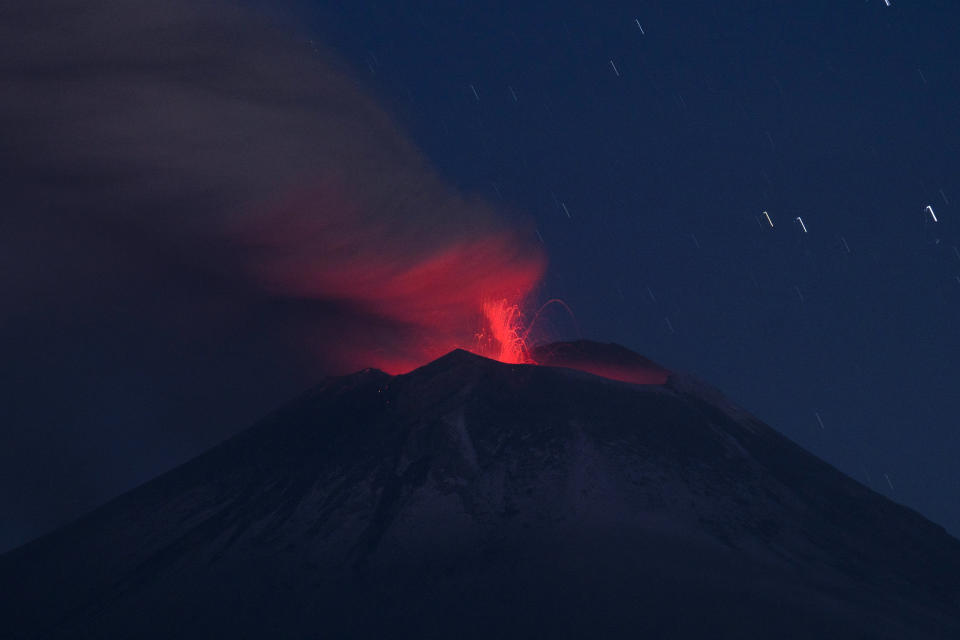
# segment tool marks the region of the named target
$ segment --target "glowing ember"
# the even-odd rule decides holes
[[[518,305],[509,303],[505,298],[498,300],[488,300],[483,303],[483,312],[487,325],[486,332],[482,331],[477,334],[481,354],[506,363],[523,364],[533,362],[529,355],[526,342],[527,332],[523,325],[523,317]]]
[[[525,319],[519,305],[510,303],[508,299],[485,299],[481,306],[485,325],[475,336],[477,344],[474,351],[480,355],[506,363],[515,364],[539,364],[539,359],[535,357],[531,348],[530,335],[544,311],[556,304],[566,310],[576,326],[576,319],[572,311],[562,300],[552,299],[543,304],[535,313],[529,323],[525,323]]]

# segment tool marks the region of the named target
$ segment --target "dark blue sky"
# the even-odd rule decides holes
[[[520,230],[532,219],[550,265],[530,307],[560,297],[576,316],[551,306],[534,334],[543,339],[582,337],[622,344],[676,370],[694,372],[772,426],[853,477],[960,534],[960,374],[960,160],[960,5],[950,0],[811,0],[610,2],[597,9],[580,2],[244,1],[294,27],[278,33],[229,11],[229,3],[41,0],[0,11],[0,80],[11,89],[0,103],[0,353],[0,551],[37,536],[210,447],[336,369],[331,349],[390,345],[410,318],[371,316],[361,295],[344,303],[336,279],[289,281],[290,272],[323,277],[375,262],[381,252],[402,265],[420,264],[473,228],[484,239],[503,239],[504,228],[488,207],[465,204],[449,188],[487,200]],[[320,194],[364,212],[362,234],[347,217],[335,220],[352,232],[342,262],[325,263],[324,219],[255,208],[309,178],[323,186],[332,174],[346,187]],[[445,180],[436,180],[363,90],[394,117]],[[342,74],[323,52],[329,47],[346,63]]]
[[[400,118],[439,169],[458,186],[535,216],[551,263],[539,298],[561,297],[573,310],[585,337],[620,342],[673,368],[695,372],[796,441],[869,486],[960,533],[960,376],[956,367],[960,348],[960,159],[960,6],[950,2],[816,1],[672,2],[613,3],[401,2],[304,3],[300,10],[318,39],[335,47]],[[575,332],[569,321],[556,314],[550,330],[566,336]],[[929,203],[939,222],[923,210]]]

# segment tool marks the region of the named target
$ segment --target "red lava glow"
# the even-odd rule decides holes
[[[480,355],[506,363],[515,364],[538,364],[531,351],[530,337],[542,313],[548,308],[554,305],[562,306],[576,325],[576,320],[571,309],[560,299],[550,299],[538,309],[528,324],[524,325],[524,317],[519,304],[512,304],[506,299],[486,300],[483,305],[485,328],[477,333],[478,348],[474,350]]]
[[[408,372],[460,347],[507,363],[530,363],[521,307],[542,277],[547,262],[541,248],[524,229],[494,221],[481,209],[456,225],[439,219],[398,220],[399,215],[365,216],[350,196],[334,182],[325,182],[306,193],[284,199],[256,212],[236,233],[244,240],[255,275],[265,289],[284,298],[322,301],[343,310],[341,320],[332,319],[333,327],[319,330],[315,342],[319,356],[344,373],[371,366],[392,374]],[[470,203],[457,203],[456,215],[472,212]]]
[[[483,303],[483,311],[486,324],[486,331],[481,331],[476,335],[480,344],[479,354],[505,363],[518,364],[533,364],[526,345],[527,332],[523,325],[523,320],[519,305],[511,304],[505,299],[499,300],[488,300]]]
[[[332,309],[328,325],[317,329],[315,344],[318,357],[343,374],[370,366],[392,374],[405,373],[459,348],[506,363],[569,367],[619,380],[644,384],[663,384],[670,372],[622,347],[582,341],[531,348],[531,333],[545,310],[558,305],[574,316],[562,300],[549,300],[527,319],[521,310],[544,273],[546,261],[541,247],[530,240],[532,234],[495,220],[485,208],[460,200],[429,199],[408,218],[393,213],[369,214],[385,207],[364,206],[362,196],[329,179],[309,190],[258,210],[236,230],[248,253],[248,263],[262,286],[273,294],[292,300],[320,301]]]

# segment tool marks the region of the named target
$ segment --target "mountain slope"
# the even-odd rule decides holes
[[[671,374],[665,385],[630,385],[570,369],[502,364],[457,350],[409,374],[392,377],[373,369],[329,380],[241,434],[53,534],[0,557],[1,623],[15,637],[426,637],[541,636],[785,637],[960,638],[960,542],[917,514],[861,486],[690,378]]]

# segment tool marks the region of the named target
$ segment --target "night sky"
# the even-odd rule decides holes
[[[1,161],[0,268],[0,549],[12,548],[210,447],[327,375],[382,362],[412,363],[422,351],[397,347],[438,336],[431,349],[454,342],[451,322],[472,333],[459,297],[500,284],[528,295],[527,317],[550,298],[565,301],[544,311],[532,335],[540,341],[580,337],[620,343],[672,369],[695,373],[776,429],[853,477],[960,535],[960,374],[960,247],[960,5],[948,0],[666,1],[610,2],[593,9],[580,2],[330,2],[246,3],[271,18],[252,19],[216,2],[197,15],[178,1],[144,11],[142,1],[43,0],[34,8],[0,9]],[[430,317],[418,315],[419,294],[402,275],[440,264],[452,269],[431,279]]]

